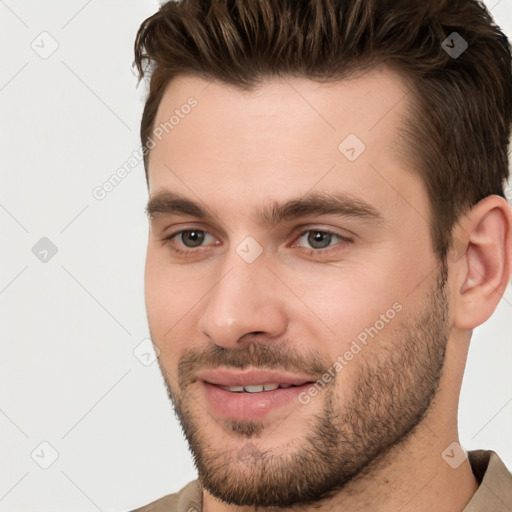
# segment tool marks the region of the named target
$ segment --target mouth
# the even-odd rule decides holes
[[[262,392],[266,390],[270,391],[279,388],[285,388],[293,386],[299,386],[309,382],[313,382],[318,379],[311,376],[251,368],[245,370],[229,369],[225,367],[221,367],[216,369],[202,371],[198,373],[197,378],[211,384],[227,388],[233,391]],[[233,388],[245,388],[237,390]]]
[[[273,391],[277,389],[287,389],[291,387],[297,387],[301,386],[306,383],[291,384],[287,383],[278,384],[280,383],[266,383],[268,384],[258,385],[234,386],[218,386],[227,391],[238,393],[259,393],[264,392]],[[311,384],[313,382],[305,382]]]
[[[302,404],[298,399],[300,394],[305,392],[317,380],[308,376],[252,369],[242,371],[219,368],[198,373],[198,379],[205,397],[207,406],[218,416],[226,418],[248,421],[262,419],[273,411],[286,407],[296,407]]]

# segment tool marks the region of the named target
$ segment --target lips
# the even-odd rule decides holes
[[[296,409],[304,407],[304,402],[300,401],[300,396],[307,391],[311,384],[307,383],[299,386],[291,386],[284,389],[278,388],[272,391],[250,392],[235,392],[227,390],[218,385],[208,383],[200,380],[200,393],[205,397],[205,405],[215,416],[242,421],[257,421],[266,418],[272,418],[272,412],[283,415],[282,408],[292,408]]]
[[[277,411],[283,407],[297,407],[302,405],[298,398],[300,394],[306,392],[315,379],[310,376],[265,370],[251,369],[241,370],[222,368],[218,368],[214,370],[204,370],[197,374],[201,394],[205,397],[207,406],[216,416],[244,421],[256,421],[270,416],[273,411]]]
[[[251,369],[240,371],[241,370],[224,369],[218,369],[201,371],[197,376],[199,380],[225,388],[250,388],[244,391],[252,392],[251,388],[264,386],[269,387],[275,386],[285,388],[293,386],[299,386],[316,381],[316,379],[309,376],[264,370]]]

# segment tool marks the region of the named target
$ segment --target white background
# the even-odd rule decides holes
[[[0,0],[0,48],[1,162],[2,184],[0,191],[0,334],[2,355],[0,363],[0,512],[126,511],[178,490],[197,475],[171,406],[156,362],[147,367],[132,353],[149,334],[144,306],[143,271],[148,228],[144,213],[147,192],[142,162],[102,201],[93,198],[92,190],[106,181],[140,146],[138,133],[145,92],[143,84],[137,89],[132,69],[134,36],[140,23],[158,8],[156,0],[125,0],[52,2]],[[493,448],[512,469],[512,343],[512,294],[510,288],[491,320],[475,331],[462,392],[459,419],[462,445],[467,449]],[[512,0],[487,2],[498,24],[512,38]],[[33,246],[47,236],[59,251],[44,264],[32,252]],[[47,470],[37,465],[50,462],[53,448],[59,457]],[[58,43],[58,49],[45,59],[37,53],[49,52]]]

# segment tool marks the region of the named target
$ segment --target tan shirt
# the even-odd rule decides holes
[[[480,485],[471,500],[462,512],[512,512],[512,475],[495,452],[491,451],[478,450],[468,452],[469,460],[474,474]],[[202,512],[202,492],[198,479],[189,483],[178,492],[161,498],[147,505],[132,511],[133,512]]]

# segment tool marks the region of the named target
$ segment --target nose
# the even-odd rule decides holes
[[[243,344],[256,338],[265,339],[278,337],[286,331],[288,323],[284,302],[281,298],[283,294],[277,289],[275,277],[266,265],[263,258],[249,264],[235,256],[239,261],[234,258],[230,260],[232,266],[227,265],[224,269],[223,277],[219,279],[207,296],[203,313],[199,322],[199,329],[216,344],[225,348],[240,348]]]

